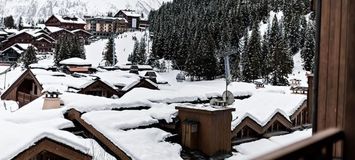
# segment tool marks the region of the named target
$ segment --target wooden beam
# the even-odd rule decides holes
[[[266,159],[271,160],[286,160],[307,159],[312,159],[311,157],[321,158],[322,152],[324,148],[325,147],[334,146],[332,145],[341,140],[344,140],[345,136],[343,131],[339,129],[333,128],[319,133],[309,138],[286,147],[284,147],[273,152],[268,154],[257,157],[255,160],[262,160]],[[329,149],[326,151],[332,153],[332,149]]]
[[[86,122],[81,118],[81,113],[78,111],[74,109],[70,109],[67,113],[66,118],[72,121],[76,125],[80,125],[76,127],[80,127],[82,128],[88,133],[92,135],[95,140],[99,143],[102,148],[103,148],[110,154],[116,158],[122,160],[129,160],[132,158],[129,156],[123,151],[118,147],[110,140],[100,132],[97,130],[92,126]]]

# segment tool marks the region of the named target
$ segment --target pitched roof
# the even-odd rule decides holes
[[[74,57],[75,58],[71,58],[63,60],[59,63],[62,65],[77,65],[84,66],[88,66],[91,65],[89,66],[93,65],[86,60],[80,58]]]
[[[66,30],[63,28],[51,26],[46,26],[45,29],[47,29],[49,32],[54,33],[62,30]]]
[[[79,32],[83,32],[87,34],[92,35],[91,33],[82,29],[77,29],[70,32],[74,33]]]
[[[141,14],[140,14],[133,10],[121,10],[126,16],[133,17],[141,17]]]
[[[52,15],[62,23],[66,23],[77,24],[81,24],[85,25],[86,23],[83,19],[79,18],[74,16],[75,17],[64,16],[56,15]]]

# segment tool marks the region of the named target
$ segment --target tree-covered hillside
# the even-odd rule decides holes
[[[292,56],[302,50],[304,59],[308,61],[305,67],[308,71],[312,63],[314,52],[314,24],[309,8],[310,0],[174,0],[173,2],[164,4],[159,10],[152,11],[150,15],[150,31],[154,33],[152,52],[149,59],[158,59],[163,58],[172,60],[177,67],[187,72],[190,77],[195,80],[204,79],[213,79],[223,74],[223,54],[228,53],[233,53],[230,60],[233,78],[249,82],[253,80],[262,78],[275,85],[283,85],[287,84],[287,75],[292,71],[293,65]],[[282,17],[276,18],[269,13],[281,13]],[[268,26],[267,29],[260,29],[262,24]]]

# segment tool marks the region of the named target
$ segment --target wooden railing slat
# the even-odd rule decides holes
[[[309,138],[299,142],[293,144],[273,152],[268,154],[257,157],[255,160],[263,159],[282,160],[303,159],[318,159],[321,157],[328,159],[332,159],[333,155],[333,145],[337,142],[343,140],[344,140],[345,136],[343,131],[339,129],[333,128],[319,133]],[[325,154],[321,152],[325,147]],[[313,158],[310,157],[312,156]]]

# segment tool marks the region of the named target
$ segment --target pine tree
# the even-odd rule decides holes
[[[70,53],[71,53],[70,57],[76,57],[84,59],[86,59],[85,51],[83,46],[82,43],[81,43],[79,38],[75,36],[73,39],[71,39],[72,42],[70,48]]]
[[[304,69],[308,71],[312,71],[314,63],[315,47],[315,27],[313,23],[314,22],[309,22],[307,28],[306,33],[306,37],[305,44],[301,52],[301,56],[303,60],[304,64]]]
[[[146,43],[146,39],[144,38],[142,38],[139,43],[138,54],[138,64],[146,64],[147,57],[146,54],[146,46],[147,48]]]
[[[115,54],[114,56],[114,49],[113,51],[114,47],[114,38],[112,37],[110,37],[106,45],[106,46],[103,59],[104,59],[106,63],[104,64],[107,66],[112,66],[116,64],[113,64],[115,60],[115,62],[117,62],[117,58]]]
[[[252,32],[249,43],[248,54],[250,56],[248,56],[250,64],[251,80],[253,80],[258,79],[261,73],[261,63],[262,58],[261,49],[261,43],[260,45],[261,38],[259,28],[259,26],[257,22],[253,27]]]
[[[22,61],[25,68],[29,68],[29,65],[35,63],[39,62],[38,61],[36,56],[36,52],[34,47],[33,46],[29,46],[22,56],[21,58],[21,62]]]
[[[6,28],[15,28],[14,20],[12,16],[7,16],[9,17],[5,17],[4,20],[4,24]]]
[[[18,30],[22,30],[23,28],[23,20],[21,16],[19,19],[18,26]]]
[[[273,70],[271,76],[271,83],[274,85],[287,85],[288,83],[287,79],[288,75],[288,74],[292,72],[293,65],[293,61],[290,52],[287,48],[287,45],[285,39],[282,34],[282,28],[280,27],[276,16],[273,19],[273,20],[270,37],[270,54],[271,60],[269,65],[273,67]]]
[[[262,41],[261,52],[261,66],[260,64],[261,70],[261,77],[264,78],[267,83],[269,79],[268,77],[272,70],[271,66],[269,65],[270,61],[270,48],[269,44],[270,38],[270,31],[271,27],[269,22],[268,20],[268,25],[266,33],[264,33]]]
[[[248,36],[248,31],[245,31],[245,33],[243,39],[243,44],[241,48],[242,50],[241,57],[242,75],[242,80],[246,82],[251,82],[252,78],[251,64],[249,56],[250,56],[248,49],[249,49]]]
[[[139,43],[136,39],[134,46],[133,53],[130,55],[129,56],[128,60],[132,62],[132,64],[136,64],[135,65],[139,63]]]
[[[298,52],[299,52],[300,48],[300,41],[301,37],[300,32],[300,20],[299,16],[298,16],[294,15],[296,16],[292,16],[291,20],[287,26],[284,26],[288,28],[286,31],[288,31],[284,34],[286,34],[286,40],[288,40],[288,46],[289,46],[291,50],[291,54],[294,55]]]
[[[300,47],[302,50],[305,44],[305,40],[307,35],[306,31],[307,33],[307,21],[305,17],[306,16],[301,16],[301,20],[300,33],[300,41],[299,39],[300,45]]]

